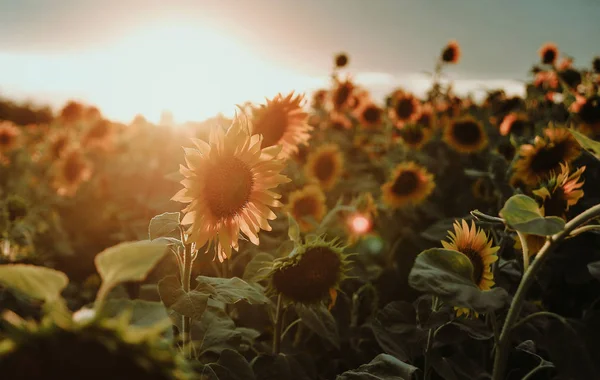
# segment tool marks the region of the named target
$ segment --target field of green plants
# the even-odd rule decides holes
[[[282,93],[259,104],[232,105],[237,115],[178,126],[153,125],[140,115],[127,125],[106,119],[99,108],[70,101],[58,113],[5,99],[0,101],[0,379],[166,379],[240,380],[469,379],[600,379],[600,57],[591,62],[575,62],[552,44],[541,46],[523,98],[491,90],[482,101],[456,96],[443,71],[461,61],[460,43],[452,41],[440,50],[425,98],[400,88],[378,100],[352,78],[352,57],[342,53],[334,56],[330,87],[311,94]]]

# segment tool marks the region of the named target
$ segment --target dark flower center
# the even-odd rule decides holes
[[[212,213],[218,218],[229,218],[239,214],[239,213],[248,202],[254,185],[254,180],[252,172],[248,166],[242,161],[235,157],[223,157],[209,168],[206,173],[204,192],[208,206]]]
[[[420,144],[424,139],[424,134],[422,129],[418,127],[410,127],[408,128],[404,128],[401,133],[403,140],[409,145],[414,146]]]
[[[78,152],[75,152],[68,156],[66,159],[63,172],[65,180],[70,183],[74,183],[79,180],[86,166]]]
[[[556,51],[553,49],[546,49],[543,51],[542,58],[542,62],[545,64],[550,64],[554,62],[556,58]]]
[[[0,145],[5,146],[11,145],[14,139],[13,135],[9,133],[4,133],[0,132]]]
[[[546,198],[543,203],[545,216],[550,216],[563,217],[567,209],[567,200],[563,188],[559,186],[557,189],[552,192],[550,197]]]
[[[342,267],[342,263],[338,254],[329,247],[317,247],[309,247],[302,255],[298,262],[294,265],[285,266],[274,273],[272,278],[274,286],[278,291],[287,297],[297,302],[304,303],[311,303],[319,301],[329,294],[329,289],[333,288],[338,282],[340,278]]]
[[[277,104],[273,104],[262,110],[264,113],[254,122],[253,129],[253,134],[259,134],[263,135],[262,148],[264,148],[276,145],[284,135],[288,127],[289,120],[288,119],[288,111],[281,105]]]
[[[595,73],[600,73],[600,57],[595,57],[592,63],[593,68]]]
[[[444,50],[442,54],[442,60],[445,62],[452,62],[455,60],[456,56],[456,48],[453,46],[447,46]]]
[[[415,112],[415,108],[414,99],[410,98],[403,98],[398,100],[394,108],[397,117],[401,120],[406,120],[410,118]]]
[[[582,81],[582,77],[580,73],[576,70],[569,68],[564,70],[559,73],[560,78],[570,87],[572,88],[576,88]]]
[[[381,112],[379,108],[377,106],[371,105],[366,108],[363,112],[362,116],[365,121],[370,124],[374,124],[379,123],[381,116]]]
[[[321,181],[326,181],[331,178],[335,169],[335,164],[333,155],[330,153],[324,153],[326,154],[321,154],[318,158],[315,163],[315,174],[317,178]]]
[[[295,217],[300,218],[307,216],[315,216],[318,207],[317,200],[313,196],[305,196],[296,200],[293,205],[293,212]]]
[[[418,187],[420,182],[419,177],[415,172],[411,170],[407,170],[400,173],[395,180],[391,188],[393,192],[398,195],[408,195],[413,193]]]
[[[531,124],[527,121],[522,119],[517,119],[511,124],[510,129],[510,133],[520,136],[524,135],[529,128]]]
[[[430,128],[432,125],[432,117],[431,113],[427,112],[421,114],[417,122],[418,122],[418,124],[424,127]]]
[[[584,123],[592,125],[600,122],[600,96],[594,96],[587,99],[586,101],[581,107],[578,113],[578,115]]]
[[[481,140],[483,136],[480,126],[476,122],[472,121],[463,121],[454,123],[452,130],[452,134],[456,141],[461,144],[470,146],[478,144]]]
[[[338,109],[345,105],[349,99],[353,89],[352,85],[348,83],[343,83],[337,88],[333,94],[333,99],[334,109]]]
[[[516,148],[509,142],[503,142],[498,145],[497,149],[500,154],[508,161],[512,161],[516,152]]]
[[[561,143],[555,144],[550,144],[540,149],[532,158],[530,166],[531,171],[537,175],[544,177],[548,175],[551,171],[556,170],[565,157],[567,147],[565,142]]]
[[[346,66],[348,62],[348,56],[345,54],[340,54],[336,56],[335,61],[336,67],[340,67],[339,68]]]
[[[474,269],[473,276],[474,274],[474,281],[476,285],[479,285],[483,277],[484,269],[484,265],[483,260],[479,252],[469,247],[460,249],[460,252],[464,254],[468,257],[472,264]]]

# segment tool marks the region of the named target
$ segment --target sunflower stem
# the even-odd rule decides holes
[[[191,283],[191,276],[193,260],[192,245],[185,242],[185,235],[182,228],[180,228],[181,236],[181,240],[184,245],[184,249],[182,261],[181,276],[181,281],[183,290],[186,294],[190,291]],[[192,356],[193,347],[191,341],[191,317],[182,316],[182,344],[186,358],[190,359]]]
[[[522,232],[518,231],[517,230],[518,237],[519,237],[522,249],[523,263],[523,270],[524,274],[528,269],[529,265],[529,248],[527,242],[526,237]]]
[[[430,355],[433,342],[435,333],[435,330],[432,328],[430,328],[428,334],[424,359],[424,380],[430,379]],[[436,312],[439,306],[439,299],[434,296],[432,302],[432,309],[431,307],[432,312]]]
[[[282,334],[283,314],[283,301],[282,296],[283,295],[279,294],[277,300],[277,306],[275,319],[273,341],[273,347],[272,351],[273,355],[278,355],[280,352],[280,347]]]
[[[504,323],[495,357],[492,380],[503,380],[508,357],[510,340],[510,333],[518,318],[528,290],[535,280],[537,273],[542,266],[545,260],[556,247],[571,234],[574,230],[600,215],[600,203],[580,214],[566,224],[562,231],[548,238],[537,254],[535,259],[529,269],[525,272],[510,306],[507,317]]]

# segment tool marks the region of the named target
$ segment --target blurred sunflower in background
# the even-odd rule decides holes
[[[558,57],[558,50],[557,46],[553,43],[547,43],[543,45],[542,45],[539,51],[539,55],[542,63],[545,64],[553,65],[555,64]]]
[[[336,85],[331,94],[331,99],[334,111],[344,111],[354,106],[355,97],[353,97],[355,89],[355,85],[349,77],[342,81],[336,80]]]
[[[526,185],[535,186],[541,181],[549,178],[554,172],[558,172],[561,168],[561,163],[570,163],[580,155],[580,147],[578,143],[569,131],[564,128],[548,128],[544,130],[545,139],[540,136],[535,137],[533,144],[524,144],[519,147],[519,158],[515,163],[513,169],[517,178]]]
[[[408,146],[412,149],[417,150],[421,149],[431,138],[431,130],[424,127],[418,124],[408,124],[401,129],[397,131],[398,136],[400,137],[404,145]]]
[[[0,121],[0,154],[9,152],[17,147],[19,143],[19,139],[21,135],[21,130],[11,122],[7,121]]]
[[[71,141],[71,137],[66,131],[62,131],[53,134],[50,136],[48,150],[49,159],[53,161],[62,157],[67,150]]]
[[[397,165],[392,174],[390,180],[381,186],[383,200],[387,205],[393,208],[398,208],[410,204],[416,205],[422,203],[432,193],[435,186],[433,175],[428,172],[427,169],[413,162],[406,162]]]
[[[352,127],[352,123],[350,119],[346,116],[344,114],[335,112],[331,112],[330,114],[329,121],[329,127],[335,130],[339,130],[339,131],[351,129]]]
[[[480,151],[486,147],[488,143],[487,135],[481,123],[470,117],[466,117],[454,121],[447,126],[444,131],[444,139],[448,145],[456,151],[462,153],[475,153]]]
[[[265,148],[277,145],[282,145],[282,152],[284,157],[288,157],[293,153],[297,152],[298,145],[306,143],[309,139],[312,128],[307,122],[308,118],[308,114],[302,109],[302,104],[304,99],[304,95],[296,95],[292,92],[285,96],[279,94],[265,104],[256,107],[252,107],[252,112],[251,135],[263,135],[262,144],[262,148]]]
[[[455,221],[454,226],[454,232],[449,231],[448,236],[448,241],[442,241],[441,244],[445,249],[457,251],[468,257],[473,267],[473,282],[482,290],[490,290],[495,283],[493,273],[491,268],[491,264],[498,260],[497,252],[500,247],[493,247],[493,242],[482,229],[478,229],[473,220],[470,227],[464,219],[461,222]],[[467,308],[455,307],[457,316],[465,315],[469,317],[471,310]],[[479,316],[476,312],[474,316]]]
[[[327,144],[319,147],[308,156],[306,165],[304,166],[305,174],[308,179],[318,182],[324,191],[330,190],[336,185],[340,178],[343,171],[344,163],[344,159],[343,154],[340,149],[336,144]]]
[[[349,59],[348,55],[345,53],[339,53],[335,56],[334,61],[336,69],[337,68],[342,68],[348,65]]]
[[[461,53],[460,47],[457,41],[451,40],[446,46],[443,50],[440,57],[442,62],[446,63],[455,64],[459,61]]]
[[[529,134],[533,132],[534,126],[528,119],[527,115],[520,113],[511,112],[504,117],[499,127],[500,135],[505,136],[512,134],[518,136],[523,136]]]
[[[436,125],[436,119],[435,114],[433,108],[430,103],[425,103],[420,107],[420,111],[418,116],[416,120],[416,124],[428,129],[433,129]]]
[[[83,119],[84,114],[85,110],[83,105],[77,102],[73,101],[68,101],[65,105],[59,112],[59,120],[66,125],[71,125]]]
[[[110,147],[112,142],[112,138],[114,134],[114,128],[112,124],[107,120],[103,119],[99,119],[94,122],[91,127],[86,130],[83,136],[81,141],[83,147],[90,148],[98,148],[104,150],[108,150]]]
[[[186,214],[182,220],[182,225],[191,225],[187,231],[189,241],[195,243],[198,249],[207,244],[207,252],[214,242],[218,259],[222,261],[231,256],[232,248],[237,251],[240,231],[254,244],[259,244],[258,232],[262,229],[272,230],[267,221],[277,218],[270,208],[282,206],[279,201],[280,195],[270,190],[291,180],[280,173],[285,168],[285,160],[273,158],[282,147],[272,147],[261,149],[262,135],[248,135],[238,118],[225,133],[221,127],[212,128],[208,142],[192,138],[195,148],[185,148],[185,157],[188,167],[180,166],[180,173],[186,178],[180,182],[184,187],[172,199],[189,205],[183,210]]]
[[[581,123],[580,128],[582,132],[587,134],[593,136],[600,134],[600,95],[594,95],[588,98],[583,98],[581,104],[577,110],[577,115]]]
[[[81,148],[77,147],[73,147],[64,153],[63,157],[55,163],[55,168],[54,185],[59,195],[64,196],[73,196],[77,191],[81,184],[87,181],[91,178],[92,170],[91,164],[85,156]]]
[[[383,111],[381,108],[371,101],[364,101],[355,109],[355,114],[361,125],[367,129],[374,129],[382,125],[383,119]]]
[[[291,214],[298,223],[301,230],[305,232],[312,230],[315,226],[315,223],[321,222],[327,210],[326,203],[325,205],[326,199],[325,195],[319,186],[314,184],[313,184],[302,187],[303,188],[290,193],[288,201],[286,205],[285,211]]]
[[[415,122],[419,116],[420,110],[420,103],[416,97],[412,94],[401,90],[395,90],[390,97],[390,117],[396,126],[400,128],[407,122]]]
[[[560,173],[552,175],[549,180],[532,193],[541,199],[541,209],[545,216],[557,216],[566,219],[566,213],[570,207],[576,204],[585,195],[581,188],[585,182],[580,178],[586,168],[584,165],[571,174],[568,164],[560,164],[561,169]]]

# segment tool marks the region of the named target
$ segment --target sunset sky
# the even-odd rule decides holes
[[[126,122],[139,112],[156,122],[163,109],[171,109],[177,121],[200,120],[222,112],[230,115],[236,102],[257,101],[290,90],[307,91],[327,84],[334,52],[347,51],[351,58],[350,69],[362,83],[379,97],[399,85],[417,92],[423,92],[429,83],[422,71],[431,69],[440,50],[449,39],[458,39],[463,51],[461,63],[448,71],[461,92],[501,86],[512,92],[519,92],[541,44],[551,40],[575,59],[575,66],[589,66],[593,57],[600,54],[599,34],[600,1],[594,0],[453,0],[404,1],[400,0],[178,0],[164,1],[142,0],[0,0],[0,96],[28,99],[58,107],[70,98],[98,105],[106,116]]]

